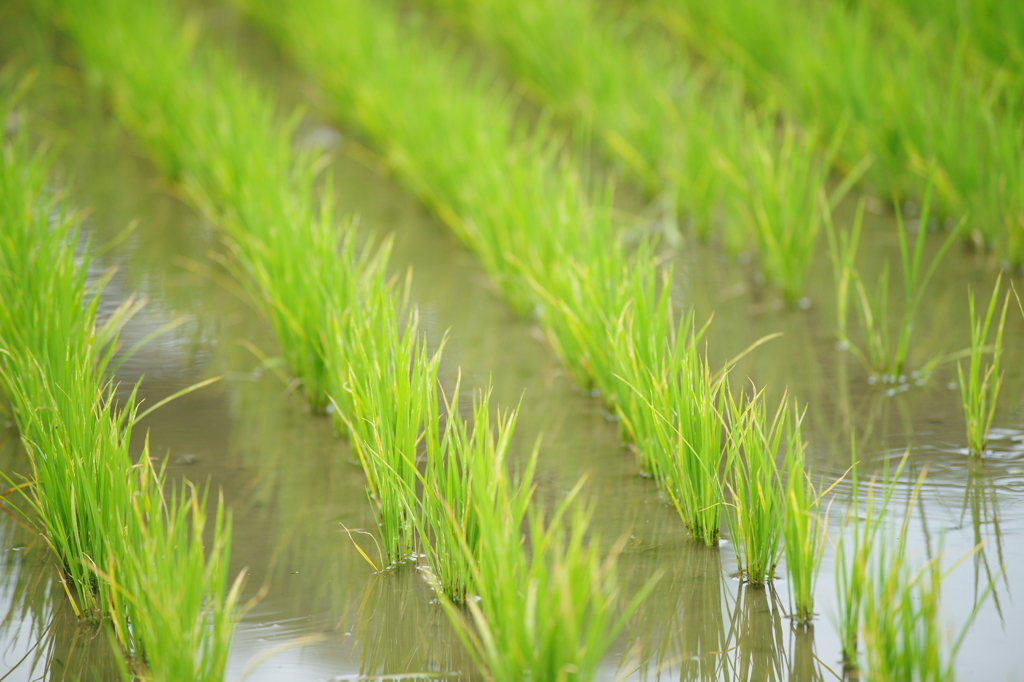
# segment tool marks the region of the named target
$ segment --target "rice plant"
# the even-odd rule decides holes
[[[898,332],[894,338],[889,327],[889,268],[887,262],[871,294],[854,264],[863,218],[863,207],[859,208],[850,235],[837,236],[833,233],[830,239],[833,263],[836,270],[838,324],[841,336],[840,341],[846,344],[868,370],[884,384],[906,384],[907,361],[910,353],[912,337],[921,304],[930,281],[943,257],[957,236],[956,230],[947,236],[926,268],[922,270],[924,247],[926,239],[931,189],[930,184],[925,192],[924,206],[913,245],[909,242],[903,217],[897,212],[897,221],[903,285],[902,305],[899,314]],[[853,343],[846,334],[850,294],[853,298],[864,340],[864,348]],[[928,375],[938,359],[925,364],[918,372]]]
[[[783,464],[786,476],[784,489],[785,505],[782,534],[787,574],[790,583],[791,611],[793,620],[799,625],[806,627],[814,617],[814,597],[815,587],[828,536],[828,509],[822,509],[822,502],[825,495],[832,491],[839,481],[819,493],[815,487],[806,468],[805,449],[800,429],[804,415],[795,413],[790,417],[786,456]]]
[[[616,570],[617,548],[603,558],[594,539],[587,540],[590,510],[574,503],[580,487],[576,487],[548,520],[543,512],[525,506],[527,495],[510,494],[509,486],[501,486],[495,499],[479,509],[483,542],[480,557],[470,563],[478,598],[467,601],[465,612],[446,600],[442,602],[455,627],[486,679],[511,682],[521,680],[593,680],[604,656],[629,617],[653,586],[653,578],[627,605],[622,603]],[[529,490],[529,478],[522,478],[518,490]],[[530,549],[524,538],[524,523]]]
[[[768,583],[775,578],[775,570],[782,553],[782,535],[786,510],[785,494],[776,459],[784,447],[786,459],[793,459],[802,448],[798,427],[790,424],[788,397],[784,397],[773,417],[769,417],[763,393],[759,392],[746,400],[729,397],[730,432],[727,447],[725,486],[730,492],[729,510],[726,519],[742,577],[747,582],[757,585]]]
[[[915,571],[909,563],[904,540],[883,538],[874,549],[875,557],[866,584],[863,614],[864,667],[869,679],[890,682],[901,680],[914,680],[946,682],[954,679],[952,660],[957,645],[950,654],[945,651],[940,605],[942,573],[939,557],[932,558],[921,568]]]
[[[1002,344],[1010,293],[1006,293],[992,345],[987,346],[991,326],[998,302],[1001,280],[1001,275],[997,280],[993,293],[983,318],[976,317],[973,291],[969,293],[969,309],[972,322],[971,329],[970,363],[966,375],[961,361],[957,363],[959,381],[967,429],[968,452],[973,456],[980,456],[986,447],[988,435],[995,412],[998,395],[1002,385],[1003,376],[1000,367],[1003,349]],[[992,361],[983,367],[982,357],[991,347]]]
[[[389,567],[409,560],[416,545],[415,516],[418,512],[417,489],[419,474],[417,467],[418,450],[424,438],[424,425],[437,420],[436,398],[437,374],[441,351],[429,353],[424,339],[419,335],[417,314],[413,310],[402,329],[390,310],[365,311],[347,342],[341,347],[347,358],[348,375],[343,387],[351,408],[351,415],[344,415],[357,454],[367,477],[367,492],[377,515],[383,553]],[[337,321],[333,329],[338,339],[342,338]]]
[[[482,544],[488,541],[482,534],[478,514],[479,506],[492,503],[500,487],[506,486],[506,460],[519,410],[498,414],[496,429],[492,429],[489,388],[474,400],[472,430],[459,413],[459,383],[450,402],[446,402],[447,423],[443,437],[438,437],[438,419],[428,419],[425,433],[427,465],[423,480],[422,501],[416,515],[425,554],[435,588],[456,604],[465,603],[467,592],[472,589],[467,559],[479,559]]]
[[[896,484],[909,458],[909,448],[891,476],[888,459],[883,470],[880,484],[875,477],[870,481],[863,507],[860,500],[860,486],[855,442],[851,437],[851,504],[844,516],[836,547],[835,577],[838,606],[837,624],[842,648],[844,668],[855,670],[858,666],[858,643],[862,625],[874,548],[878,542],[880,528],[896,488]],[[880,499],[875,500],[877,489],[881,490]]]
[[[974,610],[953,642],[947,642],[940,611],[941,584],[943,579],[941,542],[936,554],[927,546],[927,559],[918,567],[914,567],[907,549],[907,536],[911,513],[920,493],[925,474],[922,473],[908,499],[901,527],[895,537],[887,533],[876,538],[867,574],[862,612],[862,631],[865,654],[863,658],[865,671],[869,679],[887,682],[898,680],[923,680],[943,682],[954,680],[953,660],[966,632],[984,600],[976,601]],[[972,555],[976,548],[962,558]],[[985,595],[993,588],[991,584]]]
[[[745,154],[729,172],[741,186],[737,189],[743,198],[738,209],[756,244],[763,272],[768,281],[778,286],[786,303],[794,306],[804,293],[803,284],[815,254],[815,249],[823,218],[822,213],[831,209],[820,199],[828,173],[828,158],[821,158],[815,136],[799,130],[792,124],[785,124],[779,136],[775,116],[765,115],[756,120],[752,115],[747,128],[752,134],[748,140]]]
[[[692,314],[683,318],[672,340],[658,341],[642,333],[625,334],[619,347],[623,355],[620,361],[621,379],[633,394],[623,399],[621,411],[635,438],[642,469],[656,480],[696,541],[712,546],[718,543],[723,500],[720,476],[724,430],[722,410],[728,389],[724,373],[716,376],[697,348],[706,328],[696,329]]]
[[[132,474],[132,522],[127,525],[128,532],[120,537],[119,556],[95,571],[110,583],[109,606],[115,636],[128,656],[127,668],[140,678],[169,682],[186,679],[207,682],[223,681],[233,637],[243,573],[228,585],[231,521],[220,497],[208,542],[203,542],[207,526],[207,491],[200,492],[187,481],[165,498],[163,490],[165,482],[164,469],[155,470],[147,458]]]

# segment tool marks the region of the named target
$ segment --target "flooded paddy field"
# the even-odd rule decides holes
[[[396,239],[390,267],[398,277],[411,270],[410,298],[418,307],[428,343],[435,348],[448,336],[439,377],[444,390],[453,391],[461,371],[462,410],[468,418],[472,392],[493,383],[493,401],[521,408],[512,455],[525,462],[537,438],[542,438],[536,478],[538,503],[554,507],[585,474],[584,499],[595,501],[592,533],[607,550],[622,538],[619,579],[627,596],[662,574],[600,665],[599,679],[824,680],[844,677],[837,621],[834,544],[850,504],[851,439],[855,439],[861,485],[910,452],[885,521],[896,530],[910,501],[907,546],[913,557],[943,556],[942,617],[950,643],[970,623],[955,661],[959,680],[1024,680],[1024,604],[1017,593],[1024,582],[1024,320],[1011,301],[1004,338],[1005,376],[987,449],[980,459],[968,454],[956,361],[943,360],[921,375],[930,362],[970,346],[968,289],[984,304],[997,280],[996,259],[953,245],[930,282],[914,326],[906,375],[894,384],[880,381],[838,340],[834,274],[825,239],[820,239],[806,288],[811,305],[802,310],[781,304],[743,254],[737,259],[689,237],[663,254],[674,266],[672,305],[712,321],[705,341],[712,366],[719,366],[765,335],[783,333],[746,355],[731,372],[734,391],[750,380],[777,401],[786,389],[807,412],[802,426],[810,475],[823,489],[842,479],[828,495],[829,542],[816,588],[816,617],[808,630],[790,625],[788,583],[783,573],[769,588],[742,584],[728,533],[716,549],[697,545],[653,481],[638,474],[637,456],[600,398],[581,391],[546,342],[534,319],[513,314],[479,263],[443,225],[372,162],[358,133],[332,125],[315,86],[292,71],[259,33],[228,8],[216,6],[204,12],[205,39],[233,44],[247,73],[275,91],[286,108],[305,101],[310,107],[295,136],[296,147],[327,147],[340,214],[358,214],[360,234],[369,240]],[[482,679],[419,569],[410,565],[376,573],[360,553],[374,557],[374,519],[360,462],[326,416],[313,415],[283,369],[272,328],[218,263],[225,249],[215,227],[177,195],[110,113],[87,73],[76,70],[65,42],[41,27],[26,6],[3,8],[2,60],[19,68],[42,65],[22,107],[32,137],[57,141],[56,171],[75,205],[89,207],[84,230],[101,253],[93,263],[96,274],[117,267],[100,308],[108,313],[135,291],[149,300],[121,335],[125,347],[167,324],[177,322],[121,366],[115,378],[125,388],[141,380],[139,397],[148,405],[209,377],[220,381],[169,403],[144,420],[134,434],[138,451],[147,432],[152,455],[167,462],[168,478],[210,483],[234,514],[231,573],[247,572],[242,599],[251,603],[236,629],[227,680]],[[80,623],[71,612],[45,540],[7,514],[0,523],[0,680],[108,680],[120,674],[104,628]],[[869,200],[858,262],[867,283],[900,258],[895,216],[885,201]],[[4,473],[27,470],[17,431],[7,417],[0,439]],[[647,231],[652,220],[627,185],[619,190],[624,230]],[[859,195],[853,193],[836,210],[837,227],[852,225]],[[937,252],[945,235],[938,229],[926,239],[926,260]],[[912,236],[921,228],[910,205],[905,217]]]

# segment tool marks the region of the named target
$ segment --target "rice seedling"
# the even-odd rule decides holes
[[[870,481],[864,505],[860,505],[860,486],[855,442],[851,436],[851,504],[844,516],[836,547],[836,571],[835,575],[838,606],[837,624],[842,648],[844,668],[856,669],[858,665],[858,644],[867,594],[873,550],[877,542],[884,514],[896,489],[896,484],[909,458],[909,448],[891,476],[888,459],[883,469],[880,483],[874,478]],[[876,491],[879,487],[881,494],[876,507]]]
[[[790,424],[788,397],[784,397],[774,416],[769,418],[762,391],[745,400],[729,397],[730,432],[726,450],[725,486],[730,492],[729,510],[726,519],[742,577],[747,582],[758,586],[775,579],[775,570],[782,553],[782,536],[786,507],[785,495],[776,459],[784,446],[786,459],[797,457],[796,451],[802,450],[798,426]]]
[[[941,543],[935,556],[927,546],[927,558],[919,568],[914,568],[907,550],[907,534],[912,510],[917,501],[926,472],[922,473],[908,499],[902,524],[895,538],[889,532],[876,538],[866,576],[862,614],[862,632],[865,652],[864,667],[869,679],[886,681],[905,680],[925,680],[944,681],[954,679],[953,660],[966,632],[977,613],[981,602],[976,602],[974,609],[961,631],[951,644],[947,643],[940,617],[941,584],[943,579]],[[976,548],[960,559],[957,564],[975,552]]]
[[[344,343],[343,352],[347,353],[348,374],[344,386],[351,409],[351,415],[343,414],[359,459],[367,476],[367,493],[377,515],[384,557],[389,567],[407,561],[413,552],[416,540],[414,517],[418,514],[417,487],[419,476],[417,465],[418,451],[424,438],[424,426],[437,420],[436,392],[437,374],[441,352],[429,353],[424,339],[419,336],[417,313],[412,311],[403,330],[389,310],[378,310],[362,315],[349,343]],[[343,338],[337,321],[333,330],[337,339]],[[436,433],[436,426],[430,426],[428,433]]]
[[[912,337],[919,310],[929,283],[943,257],[956,237],[956,231],[947,236],[923,272],[922,265],[929,215],[930,186],[925,193],[924,207],[913,244],[909,242],[903,217],[897,212],[897,223],[901,260],[903,292],[897,335],[893,338],[889,326],[889,263],[884,266],[873,292],[869,292],[854,263],[864,215],[863,204],[859,208],[850,234],[837,236],[830,223],[830,243],[837,284],[837,309],[839,316],[840,341],[849,348],[872,374],[872,381],[878,379],[884,384],[905,384]],[[851,342],[846,332],[849,298],[852,294],[864,340],[863,348]],[[940,358],[935,358],[916,371],[926,378]]]
[[[814,616],[814,597],[815,587],[828,536],[828,509],[822,510],[822,499],[838,484],[838,480],[828,488],[819,493],[812,482],[805,463],[805,445],[802,441],[800,429],[803,417],[794,413],[789,422],[788,444],[784,465],[786,480],[784,488],[785,506],[782,534],[787,573],[790,583],[791,612],[794,623],[807,628]]]
[[[474,400],[472,431],[459,413],[459,384],[456,384],[451,401],[446,402],[447,424],[443,438],[437,435],[437,419],[428,420],[426,426],[427,462],[424,476],[421,505],[416,516],[429,570],[436,589],[457,605],[465,603],[467,591],[471,589],[467,558],[479,558],[481,544],[488,541],[482,534],[477,516],[479,505],[492,504],[499,487],[504,485],[506,458],[518,415],[518,410],[498,414],[496,430],[492,429],[489,388]]]
[[[865,654],[865,670],[870,679],[885,682],[904,680],[948,681],[954,679],[952,661],[957,645],[952,646],[952,652],[946,654],[939,606],[942,576],[939,556],[927,561],[921,569],[914,571],[908,562],[904,540],[883,539],[874,549],[875,559],[866,583],[863,613],[863,635]]]
[[[84,558],[105,562],[113,550],[108,543],[122,525],[129,494],[122,477],[131,465],[127,450],[126,425],[133,412],[114,408],[111,387],[102,378],[113,351],[112,341],[132,306],[124,307],[101,328],[95,324],[99,293],[89,293],[85,278],[88,249],[80,262],[78,220],[46,192],[47,158],[30,151],[23,131],[3,143],[0,170],[2,237],[0,241],[0,384],[8,397],[31,463],[32,475],[18,487],[39,528],[43,529],[66,580],[75,613],[93,618],[103,612],[103,586],[98,584]],[[11,100],[5,92],[1,116],[6,121]]]
[[[803,280],[809,266],[820,223],[818,194],[823,188],[829,160],[820,158],[814,136],[793,134],[796,126],[788,126],[783,140],[777,142],[775,112],[744,112],[742,91],[722,75],[709,76],[685,63],[685,56],[646,32],[642,50],[621,39],[631,32],[633,21],[609,18],[592,3],[562,3],[551,0],[465,2],[461,0],[424,0],[425,4],[440,8],[482,41],[496,48],[528,94],[561,113],[580,117],[597,130],[609,154],[667,208],[669,220],[687,214],[699,234],[706,237],[718,212],[742,213],[745,228],[739,236],[731,221],[723,221],[723,238],[731,252],[740,251],[752,238],[758,247],[767,279],[781,288],[784,298],[792,304],[803,294]]]
[[[697,346],[707,327],[695,329],[692,314],[683,320],[668,351],[642,348],[643,333],[627,338],[621,347],[626,356],[621,365],[623,381],[634,392],[624,410],[636,435],[636,443],[644,470],[658,482],[696,541],[715,546],[719,538],[723,498],[720,477],[723,440],[723,406],[728,389],[725,375],[714,376],[706,358],[700,356]]]
[[[961,361],[957,363],[959,382],[967,429],[968,451],[973,456],[981,456],[986,446],[1003,378],[1000,368],[1003,335],[1010,296],[1010,291],[1006,293],[992,346],[987,346],[991,326],[998,302],[1001,280],[1001,275],[997,280],[992,296],[983,318],[976,318],[974,294],[969,291],[969,309],[972,322],[971,330],[970,362],[966,377]],[[991,348],[992,362],[983,367],[982,357]]]
[[[138,136],[165,173],[181,185],[182,192],[222,227],[231,258],[223,262],[249,290],[274,327],[290,371],[296,375],[314,412],[326,410],[330,370],[325,363],[324,333],[335,311],[355,305],[362,289],[380,282],[389,249],[357,248],[353,227],[337,228],[329,182],[316,202],[313,189],[323,159],[291,151],[291,139],[297,117],[280,124],[270,99],[245,81],[220,54],[195,51],[187,32],[176,29],[175,15],[162,1],[91,0],[87,2],[58,2],[61,24],[71,35],[86,66],[102,77],[120,120]]]
[[[623,605],[617,581],[616,563],[618,548],[602,558],[595,541],[586,539],[591,511],[573,502],[581,487],[577,486],[548,520],[542,512],[523,504],[529,495],[512,496],[507,485],[499,487],[497,498],[480,508],[481,533],[488,541],[482,544],[480,558],[470,562],[473,581],[479,594],[476,600],[468,600],[464,612],[446,599],[441,603],[486,679],[511,682],[515,680],[592,680],[604,655],[630,616],[653,587],[654,578],[628,603]],[[521,478],[518,490],[529,490],[529,478]],[[529,552],[524,543],[523,523],[529,540]]]

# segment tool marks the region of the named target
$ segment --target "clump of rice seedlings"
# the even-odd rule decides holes
[[[985,448],[1003,378],[1000,368],[1003,335],[1010,296],[1008,291],[1005,297],[992,346],[987,346],[991,326],[998,302],[1001,280],[1000,275],[983,318],[976,318],[974,293],[969,291],[969,306],[972,323],[971,330],[970,362],[966,377],[961,361],[957,365],[961,394],[967,429],[968,451],[973,456],[980,456]],[[992,362],[983,367],[982,357],[991,348]]]
[[[799,437],[799,425],[790,425],[788,397],[784,397],[773,417],[769,418],[762,391],[745,400],[729,398],[730,431],[727,447],[725,486],[730,492],[729,513],[725,516],[741,573],[745,582],[760,585],[775,579],[775,571],[782,552],[782,536],[786,507],[783,485],[776,460],[785,445],[787,460],[796,457],[795,451],[803,449]]]
[[[186,679],[207,682],[223,681],[234,631],[242,574],[228,587],[228,558],[230,551],[230,515],[225,512],[222,499],[218,499],[210,542],[205,543],[207,495],[187,482],[164,498],[164,470],[155,470],[147,459],[133,473],[132,522],[127,525],[128,532],[120,538],[119,556],[104,567],[96,568],[97,573],[110,582],[109,605],[115,636],[128,657],[128,668],[141,678],[167,682]]]
[[[417,514],[424,551],[435,588],[456,604],[465,603],[467,591],[472,588],[467,558],[479,558],[481,544],[488,540],[482,536],[478,514],[479,506],[492,503],[499,488],[508,484],[504,482],[506,461],[519,410],[497,415],[496,429],[492,429],[492,417],[490,411],[490,388],[474,400],[472,430],[459,413],[459,387],[457,383],[451,401],[446,403],[447,422],[444,437],[437,437],[438,419],[428,419],[426,426],[427,465],[423,480],[422,502]]]
[[[237,587],[226,595],[228,524],[218,519],[209,559],[202,545],[203,511],[195,494],[165,503],[162,497],[163,476],[153,471],[147,446],[134,465],[128,451],[132,430],[139,418],[134,392],[115,401],[115,385],[106,377],[117,345],[118,330],[139,306],[130,299],[99,325],[96,311],[106,278],[88,284],[89,250],[80,240],[78,222],[46,190],[46,158],[30,154],[22,131],[3,144],[0,159],[0,339],[0,385],[9,398],[31,466],[31,476],[15,487],[25,504],[17,507],[28,523],[40,529],[62,572],[61,582],[77,616],[94,621],[108,615],[117,626],[124,653],[152,671],[152,680],[222,680],[235,620]],[[0,104],[0,120],[6,120],[8,101]]]
[[[887,682],[899,680],[925,680],[943,682],[953,679],[953,660],[960,645],[983,600],[977,601],[973,612],[954,642],[947,643],[941,618],[940,599],[943,578],[941,548],[933,557],[929,546],[927,560],[918,568],[913,567],[907,549],[907,533],[913,507],[917,500],[925,476],[923,472],[908,499],[902,524],[895,538],[889,532],[876,538],[866,576],[862,612],[862,632],[864,648],[864,668],[869,679]]]
[[[806,469],[805,449],[800,430],[803,416],[795,414],[790,418],[787,449],[784,464],[786,479],[784,490],[785,506],[782,534],[787,573],[790,583],[791,607],[792,618],[798,625],[808,626],[814,616],[814,590],[828,537],[827,509],[822,511],[822,498],[834,488],[838,481],[820,493],[815,488]]]
[[[844,668],[855,669],[858,665],[858,644],[863,618],[864,604],[867,594],[873,550],[878,540],[880,527],[884,519],[884,510],[888,508],[898,480],[909,458],[909,449],[904,455],[891,477],[887,460],[882,473],[881,484],[873,478],[869,484],[864,506],[860,505],[860,493],[855,442],[851,438],[851,504],[844,516],[836,547],[836,587],[838,606],[838,628],[843,654]],[[876,500],[876,491],[881,488],[880,500]]]
[[[645,430],[638,433],[637,445],[651,474],[658,482],[695,540],[707,545],[717,545],[720,532],[723,498],[720,476],[724,428],[722,410],[728,389],[725,374],[715,377],[706,358],[702,358],[698,351],[698,342],[704,330],[695,330],[692,316],[683,321],[672,350],[657,366],[657,374],[649,371],[645,384],[636,384],[641,401],[637,412],[646,411]],[[638,378],[643,376],[643,368],[636,368]]]
[[[775,115],[763,115],[756,119],[752,116],[747,127],[753,134],[746,142],[745,153],[731,173],[740,184],[739,192],[743,198],[738,209],[757,246],[762,269],[766,278],[780,288],[784,301],[794,306],[803,294],[803,284],[815,254],[815,248],[823,219],[822,212],[830,209],[820,200],[828,173],[828,159],[821,158],[815,136],[798,130],[792,123],[784,124],[780,136]]]
[[[889,325],[889,270],[887,262],[871,295],[854,264],[863,218],[863,203],[858,210],[854,224],[849,235],[831,236],[832,259],[836,270],[840,339],[883,384],[905,384],[908,359],[915,322],[928,285],[939,264],[956,237],[956,232],[951,233],[944,241],[926,268],[922,270],[924,248],[929,217],[929,200],[931,191],[930,186],[925,193],[925,200],[914,243],[910,244],[902,215],[897,212],[897,218],[903,285],[902,307],[900,311],[898,333],[895,338],[891,335]],[[863,348],[851,342],[846,332],[850,294],[852,294],[864,339]],[[925,375],[929,374],[936,361],[925,364],[919,372]]]
[[[390,311],[365,311],[347,342],[338,341],[339,350],[347,355],[348,374],[344,386],[352,415],[344,416],[353,444],[367,477],[367,492],[377,515],[383,553],[389,567],[407,561],[415,548],[415,516],[418,512],[417,489],[419,474],[417,467],[418,451],[424,438],[424,425],[437,420],[436,389],[441,350],[431,354],[426,347],[426,340],[418,334],[418,318],[415,310],[410,314],[403,329]]]
[[[248,83],[217,53],[198,53],[186,31],[177,30],[174,14],[161,1],[90,0],[86,2],[60,2],[60,20],[73,39],[86,66],[99,76],[111,95],[117,117],[138,136],[167,175],[181,184],[184,193],[222,227],[231,258],[224,263],[250,291],[274,327],[288,367],[297,377],[314,412],[327,409],[331,368],[327,367],[324,334],[335,312],[356,305],[361,289],[380,281],[389,249],[357,248],[352,226],[337,229],[329,183],[316,206],[314,187],[322,159],[293,153],[290,142],[297,118],[280,124],[269,99]]]
[[[952,656],[946,654],[939,605],[942,575],[938,556],[927,562],[923,568],[915,572],[908,562],[904,540],[882,539],[874,549],[875,557],[866,584],[863,614],[864,668],[870,679],[885,682],[901,680],[924,680],[945,681],[953,679]]]
[[[603,558],[594,539],[587,540],[591,511],[573,502],[580,490],[578,485],[548,520],[543,512],[525,506],[526,495],[514,495],[508,485],[498,487],[496,498],[480,508],[481,535],[488,540],[480,545],[480,557],[469,562],[478,596],[467,601],[464,612],[447,600],[442,602],[467,648],[487,679],[503,682],[524,680],[593,680],[600,663],[627,620],[653,586],[652,580],[627,604],[622,604],[616,569],[618,547]],[[530,488],[529,478],[523,478],[518,485],[519,492]]]

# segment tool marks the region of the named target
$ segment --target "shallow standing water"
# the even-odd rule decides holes
[[[361,471],[327,420],[311,416],[271,368],[265,368],[247,346],[277,354],[269,326],[212,268],[209,253],[220,249],[216,229],[172,196],[137,146],[109,117],[100,98],[61,57],[42,71],[25,105],[32,134],[61,140],[56,174],[70,185],[70,200],[93,210],[85,225],[96,246],[107,243],[135,219],[139,224],[128,240],[97,259],[100,266],[120,268],[105,297],[110,306],[136,291],[150,297],[148,306],[125,332],[126,344],[173,319],[182,323],[124,365],[117,379],[127,386],[143,377],[141,396],[152,402],[205,377],[222,376],[222,381],[160,409],[146,421],[154,454],[170,458],[170,472],[221,489],[234,514],[233,569],[248,571],[246,597],[261,597],[239,625],[228,678],[238,681],[252,662],[251,680],[315,680],[430,673],[470,676],[471,664],[416,570],[374,576],[345,532],[373,526]],[[586,473],[587,496],[598,500],[594,526],[606,546],[626,533],[631,537],[620,563],[626,590],[635,589],[659,569],[666,574],[629,625],[602,669],[602,678],[734,680],[830,679],[840,667],[834,623],[833,553],[828,550],[818,586],[819,617],[811,634],[789,629],[785,579],[771,591],[740,586],[730,543],[716,550],[696,547],[650,481],[642,479],[598,400],[575,389],[529,321],[515,318],[493,291],[477,262],[428,214],[390,181],[352,159],[353,138],[325,123],[314,89],[293,74],[232,13],[219,8],[206,17],[216,37],[241,43],[243,63],[290,104],[308,98],[314,106],[295,143],[329,145],[341,209],[361,215],[359,230],[372,240],[395,234],[394,271],[413,268],[413,296],[434,345],[448,332],[442,376],[450,391],[461,367],[466,395],[492,381],[500,405],[522,404],[516,451],[524,456],[543,433],[539,476],[542,498],[558,498]],[[810,284],[814,305],[807,311],[784,310],[758,284],[751,268],[733,264],[713,250],[688,241],[674,254],[676,303],[714,317],[708,351],[719,364],[765,334],[785,332],[744,360],[734,372],[779,396],[786,386],[808,409],[804,432],[813,474],[831,482],[849,467],[851,432],[857,437],[864,478],[910,446],[913,475],[927,467],[927,477],[911,528],[910,546],[920,553],[941,539],[948,566],[984,539],[983,550],[959,566],[944,582],[944,611],[951,633],[967,619],[991,571],[997,587],[980,611],[957,659],[959,680],[1024,680],[1024,607],[1013,589],[1024,580],[1024,322],[1011,311],[1006,332],[1006,375],[991,453],[980,463],[963,455],[964,431],[954,365],[942,365],[926,384],[895,391],[873,384],[851,354],[836,349],[832,275],[824,245]],[[43,543],[5,517],[0,520],[0,668],[9,680],[115,678],[105,634],[77,624],[69,611]],[[986,298],[996,275],[983,258],[953,249],[932,284],[915,332],[911,363],[915,367],[968,344],[967,286]],[[15,65],[49,59],[54,45],[16,4],[1,10],[0,44]],[[898,256],[893,217],[881,209],[871,214],[860,261],[867,277]],[[24,470],[15,432],[9,427],[0,432],[4,472]],[[831,512],[833,536],[846,506],[848,486],[840,485]],[[838,223],[847,224],[853,207],[844,207]]]

